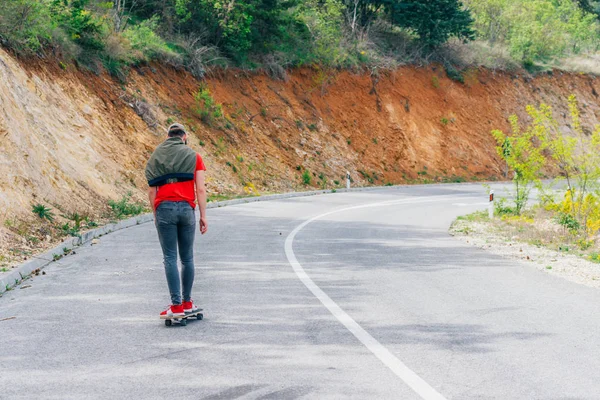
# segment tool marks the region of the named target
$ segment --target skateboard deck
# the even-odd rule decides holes
[[[172,325],[174,321],[179,323],[180,325],[185,326],[187,325],[187,319],[191,318],[195,318],[198,320],[202,320],[203,318],[203,312],[202,314],[203,309],[198,309],[197,311],[193,312],[187,313],[183,316],[177,316],[173,317],[165,316],[159,316],[161,317],[159,318],[164,320],[166,326],[170,326]]]

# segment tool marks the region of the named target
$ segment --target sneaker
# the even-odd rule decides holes
[[[181,305],[173,305],[169,306],[166,310],[160,313],[160,317],[167,318],[173,317],[184,316],[185,314],[183,307],[183,305],[179,304]]]
[[[192,300],[188,301],[184,301],[182,305],[185,313],[190,313],[198,311],[200,309],[195,305],[194,305]]]

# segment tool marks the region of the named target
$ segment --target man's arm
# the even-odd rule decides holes
[[[154,216],[156,220],[156,211],[154,207],[156,197],[157,193],[157,187],[149,187],[148,190],[148,196],[150,205],[150,209],[153,210]]]
[[[205,185],[205,171],[201,170],[196,172],[195,184],[196,186],[196,196],[200,212],[200,220],[199,227],[201,234],[205,234],[208,229],[206,214],[207,196]]]

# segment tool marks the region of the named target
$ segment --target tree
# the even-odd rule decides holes
[[[451,37],[456,37],[465,40],[470,40],[474,39],[474,32],[472,29],[473,20],[468,10],[464,9],[460,0],[432,0],[428,1],[410,0],[398,0],[400,1],[386,2],[385,5],[389,13],[392,24],[414,31],[418,35],[420,39],[427,47],[434,48],[444,43]]]
[[[491,131],[498,145],[496,149],[498,154],[505,160],[508,166],[513,172],[513,181],[515,185],[515,194],[514,198],[516,215],[520,215],[527,203],[532,186],[532,184],[539,182],[541,175],[541,171],[545,164],[546,160],[543,154],[544,147],[540,145],[539,132],[535,126],[528,127],[524,130],[521,129],[517,115],[512,115],[510,119],[512,134],[508,136],[499,130]],[[532,110],[528,107],[528,111]]]

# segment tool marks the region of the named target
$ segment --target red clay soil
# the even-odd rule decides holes
[[[90,163],[84,152],[68,154],[83,171],[94,170],[75,179],[61,168],[61,162],[48,156],[56,169],[53,174],[37,174],[34,159],[39,153],[31,154],[19,172],[20,180],[10,182],[10,164],[15,162],[23,148],[18,145],[13,130],[19,124],[6,115],[0,121],[0,150],[17,155],[4,157],[2,173],[8,171],[0,185],[11,196],[0,196],[0,205],[13,215],[29,209],[33,202],[42,201],[83,212],[101,206],[131,190],[140,201],[144,198],[145,185],[143,170],[149,154],[164,137],[164,127],[172,121],[183,122],[195,133],[191,145],[205,157],[208,168],[208,186],[211,193],[234,194],[255,189],[260,193],[292,190],[306,187],[302,182],[302,175],[307,169],[312,177],[309,187],[334,187],[349,170],[358,185],[422,181],[498,179],[502,177],[503,165],[496,153],[491,129],[508,129],[507,117],[515,112],[524,118],[525,105],[544,102],[553,106],[558,119],[568,130],[566,97],[575,92],[582,107],[582,118],[588,128],[600,121],[598,98],[600,83],[594,76],[556,72],[532,77],[525,73],[496,73],[483,69],[466,70],[464,84],[449,80],[441,68],[402,67],[396,71],[358,74],[347,71],[302,69],[290,71],[287,81],[275,80],[263,74],[233,70],[217,71],[200,83],[186,72],[159,65],[150,65],[131,70],[125,85],[104,74],[98,75],[69,66],[65,70],[55,61],[23,61],[19,64],[29,77],[20,89],[44,101],[55,93],[61,93],[61,104],[72,101],[86,123],[76,131],[67,126],[58,141],[67,146],[89,136],[89,148],[97,159]],[[198,110],[202,107],[194,97],[201,86],[209,89],[215,102],[222,105],[224,117],[202,122]],[[14,102],[18,107],[19,90],[0,91],[3,103]],[[25,135],[41,135],[36,124],[29,121]],[[55,107],[61,113],[60,107],[47,100],[48,107]],[[45,92],[42,83],[53,86]],[[24,116],[36,115],[34,110]],[[50,186],[53,190],[40,192]]]

